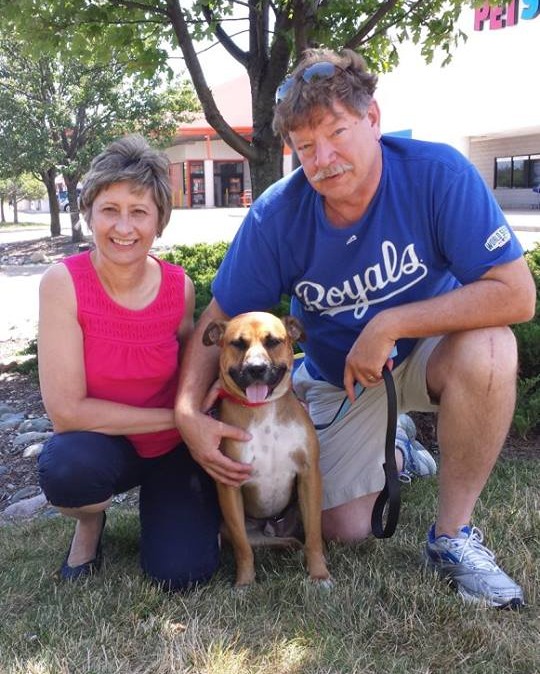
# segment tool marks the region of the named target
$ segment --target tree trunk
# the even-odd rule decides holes
[[[2,224],[6,223],[4,207],[4,197],[0,197],[0,221]]]
[[[274,137],[271,142],[267,142],[265,146],[260,146],[257,159],[249,162],[253,197],[256,198],[267,188],[282,177],[283,173],[282,157],[283,147],[280,139]]]
[[[13,208],[13,222],[14,224],[18,224],[18,205],[16,193],[15,192],[12,200]]]
[[[64,178],[66,185],[70,210],[70,214],[72,233],[72,242],[77,243],[83,242],[84,238],[81,221],[80,222],[77,190],[77,186],[80,178],[79,174],[71,176],[64,174]]]
[[[270,186],[282,178],[284,174],[283,159],[283,152],[284,146],[281,138],[275,136],[269,123],[260,134],[254,129],[252,144],[257,151],[255,159],[250,159],[249,161],[251,176],[253,197],[256,198]]]
[[[49,203],[50,215],[50,229],[51,237],[60,236],[61,234],[60,214],[58,201],[55,184],[56,170],[53,166],[46,171],[41,172],[41,179],[46,186]]]

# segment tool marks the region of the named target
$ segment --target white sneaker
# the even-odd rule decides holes
[[[414,422],[408,415],[403,414],[398,417],[395,446],[400,450],[403,456],[403,466],[401,471],[399,477],[402,482],[410,482],[413,478],[420,477],[427,477],[436,475],[437,471],[437,466],[434,459],[421,443],[416,440],[416,428]]]
[[[494,555],[483,543],[483,534],[478,528],[465,526],[461,528],[456,538],[451,538],[445,535],[435,537],[435,525],[432,525],[428,533],[424,554],[428,566],[433,569],[442,577],[447,578],[466,602],[485,603],[489,606],[515,609],[524,605],[523,590],[496,564]]]

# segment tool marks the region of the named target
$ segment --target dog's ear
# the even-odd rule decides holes
[[[203,334],[202,339],[203,344],[207,346],[216,345],[221,345],[222,340],[225,330],[227,322],[225,321],[211,321],[207,326]]]
[[[281,319],[286,329],[288,335],[290,339],[294,342],[301,341],[305,341],[306,337],[302,323],[296,318],[292,316],[286,316]]]

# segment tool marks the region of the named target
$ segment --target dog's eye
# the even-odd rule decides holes
[[[231,340],[230,345],[235,348],[239,350],[244,351],[247,349],[247,344],[246,340],[242,338],[238,338],[238,339]]]
[[[282,344],[283,340],[277,338],[270,335],[265,338],[265,344],[266,348],[274,348]]]

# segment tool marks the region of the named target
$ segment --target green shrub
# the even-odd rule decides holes
[[[514,428],[518,434],[524,436],[539,429],[540,425],[540,243],[524,255],[535,281],[537,297],[535,317],[529,322],[512,326],[518,344],[519,360],[519,374],[516,410],[513,423]]]
[[[211,284],[229,246],[228,242],[219,242],[214,244],[197,243],[191,246],[183,245],[176,245],[161,255],[163,259],[175,264],[181,265],[194,283],[196,295],[195,319],[199,317],[203,310],[209,303],[212,297]]]
[[[228,242],[220,242],[213,244],[198,243],[192,246],[177,245],[161,255],[163,259],[175,264],[181,265],[194,283],[196,292],[196,299],[195,318],[197,319],[212,298],[211,286],[212,282],[229,246]],[[288,295],[283,295],[279,304],[269,310],[278,316],[288,315],[289,311],[289,299]]]
[[[535,377],[518,380],[517,395],[517,403],[513,421],[513,426],[517,433],[525,438],[531,431],[535,431],[538,428],[540,419],[540,374]]]

